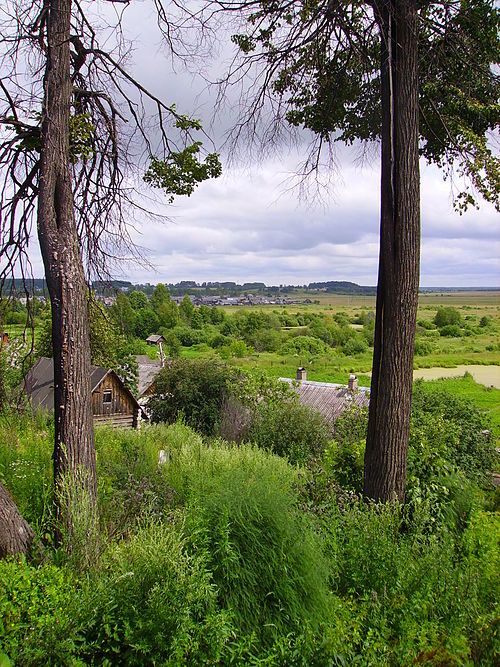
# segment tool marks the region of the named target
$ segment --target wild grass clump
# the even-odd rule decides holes
[[[158,462],[160,450],[169,451],[174,438],[169,435],[169,429],[163,426],[154,426],[139,431],[108,428],[99,428],[96,432],[96,441],[99,513],[102,533],[106,535],[106,540],[110,540],[130,534],[145,517],[152,519],[161,519],[169,508],[173,508],[176,504],[175,490],[166,481]],[[197,437],[187,426],[184,431],[192,437]]]
[[[45,414],[41,413],[34,415],[27,413],[6,412],[0,415],[0,479],[13,496],[22,515],[40,536],[48,532],[51,524],[51,510],[53,495],[52,472],[53,430],[53,420]]]
[[[84,640],[78,654],[86,664],[131,665],[184,665],[217,664],[232,627],[229,613],[217,606],[217,590],[201,556],[185,550],[182,525],[151,523],[140,527],[129,540],[110,546],[97,570],[92,573],[79,601],[79,626]]]
[[[108,432],[99,434],[99,465],[115,473],[113,485],[117,484],[116,467],[120,460],[136,473],[149,471],[156,484],[152,494],[157,512],[153,518],[173,519],[176,509],[182,509],[185,516],[184,534],[191,553],[203,559],[216,587],[218,604],[229,611],[238,632],[253,637],[250,645],[271,646],[283,633],[296,632],[305,624],[315,627],[325,618],[328,594],[328,570],[321,554],[321,545],[308,518],[299,512],[294,484],[298,473],[283,459],[256,447],[231,445],[223,441],[213,440],[206,445],[200,437],[181,422],[169,427],[159,426],[146,430],[138,438],[128,435],[122,439],[127,458],[122,459],[115,436]],[[148,501],[137,502],[135,519],[154,502],[150,496]],[[166,463],[158,467],[158,454],[161,449],[166,453]],[[122,498],[123,488],[112,492]]]
[[[307,517],[298,512],[297,499],[293,491],[289,471],[282,469],[285,474],[278,475],[283,463],[274,457],[266,456],[257,449],[247,451],[247,456],[240,456],[234,451],[237,461],[213,471],[210,482],[193,488],[186,524],[192,550],[205,554],[207,564],[213,574],[221,605],[233,611],[235,624],[243,633],[253,635],[259,644],[270,645],[279,637],[292,632],[298,633],[304,625],[316,628],[325,620],[328,606],[328,567],[322,555],[321,542]]]

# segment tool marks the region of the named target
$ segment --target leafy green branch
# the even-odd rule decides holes
[[[174,195],[191,195],[198,184],[205,180],[218,177],[222,172],[222,167],[218,153],[209,153],[203,162],[198,156],[202,143],[196,142],[180,151],[170,153],[164,161],[152,155],[150,165],[143,177],[144,181],[156,188],[162,189],[168,194],[170,203],[174,202]],[[187,122],[193,122],[186,118],[185,118]]]

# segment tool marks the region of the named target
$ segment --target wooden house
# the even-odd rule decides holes
[[[141,412],[141,408],[137,400],[114,371],[103,367],[92,366],[90,379],[91,385],[94,423],[105,423],[115,426],[136,427]],[[23,384],[23,388],[28,397],[34,411],[39,410],[53,411],[54,407],[54,377],[53,360],[42,356],[28,373]]]

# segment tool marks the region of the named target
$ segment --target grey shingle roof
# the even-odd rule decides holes
[[[23,384],[23,388],[29,398],[34,410],[39,409],[51,411],[54,409],[54,367],[52,358],[41,357],[27,374]],[[91,391],[94,392],[95,390],[109,373],[113,373],[112,369],[96,366],[91,366]],[[135,403],[137,403],[135,398],[122,382],[120,378],[117,378],[125,391],[129,393]]]
[[[352,406],[365,407],[369,406],[369,390],[362,387],[351,393],[345,385],[311,381],[307,380],[298,381],[287,378],[280,378],[280,380],[289,383],[292,389],[298,394],[300,402],[320,413],[333,426],[334,421],[343,414],[345,410]]]
[[[166,342],[163,336],[161,335],[156,335],[154,334],[149,336],[146,340],[147,343],[152,344],[156,344],[159,342],[165,343]]]
[[[141,397],[145,391],[149,388],[157,374],[161,369],[161,361],[158,359],[151,360],[147,355],[136,355],[136,360],[138,364],[138,396]]]

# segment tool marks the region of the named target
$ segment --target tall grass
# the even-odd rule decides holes
[[[500,522],[498,514],[486,512],[474,501],[454,526],[446,515],[449,497],[434,496],[444,511],[426,505],[384,508],[362,503],[337,486],[324,484],[323,494],[304,497],[310,481],[306,474],[277,456],[248,445],[236,446],[214,439],[206,442],[183,423],[131,432],[105,429],[97,431],[97,450],[102,551],[94,552],[93,563],[84,552],[70,556],[57,552],[39,566],[13,561],[0,562],[0,650],[21,665],[251,665],[321,667],[328,665],[405,666],[414,664],[495,666],[499,652]],[[9,474],[8,484],[18,501],[33,513],[47,511],[44,497],[30,504],[28,485],[9,463],[15,460],[38,462],[41,479],[50,482],[51,435],[44,425],[10,424],[8,443],[0,440],[0,461]],[[439,484],[431,465],[426,483]],[[159,466],[159,450],[165,453]]]
[[[40,536],[47,534],[51,526],[53,490],[52,478],[53,421],[46,415],[40,413],[34,416],[30,413],[5,413],[0,415],[0,478],[12,495],[22,514]]]

